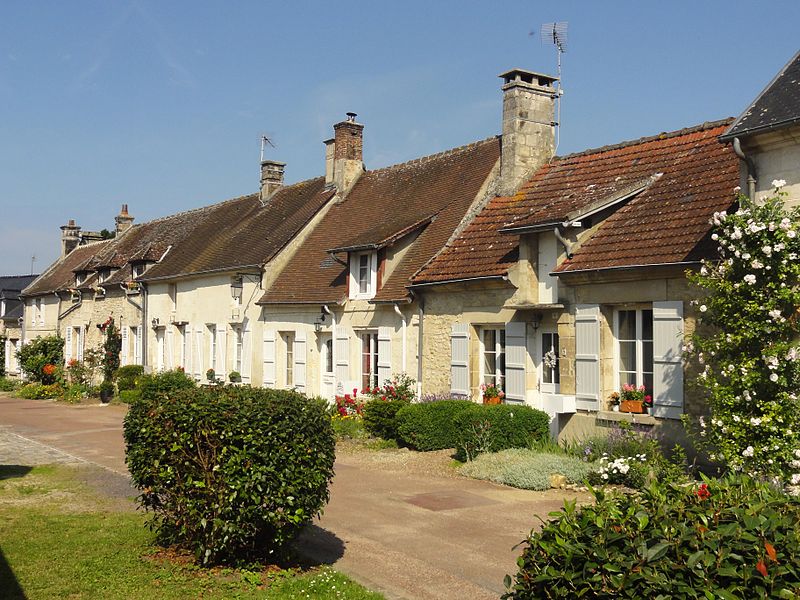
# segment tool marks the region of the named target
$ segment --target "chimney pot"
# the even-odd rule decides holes
[[[117,235],[123,233],[132,227],[134,217],[130,216],[128,212],[128,205],[122,203],[120,213],[115,218],[115,230]]]
[[[286,163],[270,160],[265,160],[261,162],[261,175],[260,200],[262,204],[266,204],[269,199],[284,183],[284,171]]]
[[[326,141],[326,184],[327,180],[329,155],[332,154],[333,163],[332,172],[332,182],[342,196],[348,191],[360,176],[364,169],[363,164],[363,133],[364,125],[355,121],[356,113],[347,112],[345,121],[334,124],[334,136],[331,153],[331,144]]]
[[[76,225],[75,219],[69,219],[66,225],[61,226],[60,228],[62,232],[61,239],[61,257],[63,258],[76,248],[80,241],[80,231],[81,227]]]

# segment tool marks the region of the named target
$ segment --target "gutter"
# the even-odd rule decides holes
[[[199,271],[188,273],[176,274],[152,277],[143,276],[136,279],[140,282],[152,282],[164,280],[174,280],[194,277],[209,274],[224,272],[237,272],[240,270],[249,269],[253,269],[253,272],[261,273],[261,265],[257,264],[250,265],[244,265]]]
[[[494,275],[490,276],[482,276],[467,278],[455,279],[432,282],[428,282],[412,284],[405,286],[412,289],[422,287],[454,283],[459,283],[476,281],[495,280],[502,280],[504,281],[508,279],[507,275]]]
[[[759,126],[752,128],[745,129],[739,133],[732,136],[729,134],[722,134],[718,139],[722,142],[732,141],[743,135],[746,136],[756,135],[787,127],[799,122],[800,122],[800,117],[790,119],[766,125]]]
[[[424,346],[423,342],[424,338],[423,334],[424,312],[424,297],[418,297],[418,345],[417,368],[417,388],[416,392],[417,400],[420,401],[422,394],[423,370],[423,356]]]
[[[644,264],[597,268],[562,271],[558,272],[556,271],[550,272],[549,275],[559,277],[572,274],[591,273],[595,273],[611,271],[618,271],[631,270],[643,268],[672,267],[693,266],[702,264],[701,260],[695,261],[685,261],[673,263],[660,263]]]
[[[755,200],[755,188],[757,181],[757,173],[755,164],[751,157],[745,155],[741,147],[741,143],[739,137],[734,137],[732,145],[734,152],[740,160],[746,164],[748,176],[747,175],[748,196],[752,202]]]

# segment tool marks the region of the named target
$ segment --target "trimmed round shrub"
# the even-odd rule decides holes
[[[400,408],[396,415],[397,431],[401,440],[410,447],[422,451],[431,451],[455,447],[458,435],[454,420],[458,415],[475,404],[467,400],[448,400],[424,404],[409,404]]]
[[[383,438],[389,440],[398,440],[399,436],[396,416],[399,410],[404,407],[409,405],[409,402],[404,400],[385,400],[376,399],[366,402],[362,410],[363,422],[366,429],[371,435]]]
[[[454,430],[458,432],[456,457],[460,460],[471,460],[478,455],[485,452],[495,452],[511,448],[526,448],[538,442],[543,442],[549,439],[550,431],[550,418],[545,412],[523,405],[486,405],[470,403],[468,409],[461,412],[455,417]]]
[[[520,568],[513,582],[508,576],[506,599],[557,598],[721,598],[725,599],[774,598],[795,598],[800,592],[800,502],[767,485],[743,476],[709,481],[700,485],[652,484],[640,493],[631,495],[593,490],[596,502],[579,507],[569,501],[558,515],[538,532],[531,534],[519,562]]]
[[[134,483],[141,491],[140,503],[153,514],[148,524],[157,531],[159,542],[190,548],[202,564],[242,561],[259,557],[280,555],[306,524],[319,514],[329,497],[328,486],[333,476],[335,440],[325,405],[291,390],[254,389],[240,386],[167,389],[151,383],[141,386],[141,398],[132,404],[125,421],[126,460]]]
[[[114,376],[117,385],[117,389],[121,392],[125,390],[133,390],[136,386],[137,379],[144,375],[144,367],[141,365],[127,365],[119,368],[115,371]]]

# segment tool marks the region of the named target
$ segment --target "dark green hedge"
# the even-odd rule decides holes
[[[654,483],[639,494],[627,494],[594,490],[595,502],[578,507],[574,501],[567,503],[560,514],[527,540],[527,546],[518,562],[520,569],[513,582],[507,577],[508,592],[504,599],[524,600],[535,598],[617,598],[634,599],[701,598],[740,599],[763,598],[797,598],[800,593],[800,502],[765,484],[740,476],[732,479],[710,480],[699,486]]]
[[[131,405],[124,427],[128,466],[135,485],[143,492],[139,499],[146,510],[154,512],[149,524],[157,530],[161,543],[176,543],[194,551],[199,561],[205,564],[237,561],[264,555],[276,556],[321,511],[329,496],[328,486],[333,476],[334,436],[325,405],[289,390],[253,389],[248,387],[172,388],[155,378],[146,378],[140,389],[143,397]]]
[[[401,440],[410,447],[422,451],[430,451],[455,447],[458,438],[454,418],[475,404],[466,400],[446,400],[437,402],[418,404],[410,404],[401,408],[396,414],[397,430]]]
[[[397,421],[396,416],[399,410],[404,407],[409,405],[409,402],[404,400],[391,400],[385,401],[378,399],[367,401],[362,410],[363,421],[365,427],[370,434],[388,440],[399,440],[400,438],[397,428]]]
[[[467,409],[455,416],[453,427],[458,432],[456,457],[460,460],[470,459],[483,452],[496,452],[511,448],[526,448],[535,443],[547,440],[550,434],[550,417],[542,411],[521,405],[493,405],[471,404]]]
[[[114,376],[117,385],[117,389],[121,392],[125,390],[131,390],[135,389],[137,379],[144,374],[144,367],[141,365],[127,365],[119,368],[115,371]]]

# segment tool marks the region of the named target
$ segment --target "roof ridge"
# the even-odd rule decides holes
[[[384,171],[410,166],[414,166],[450,155],[460,153],[471,149],[499,138],[499,135],[494,135],[489,137],[460,146],[452,148],[432,154],[416,158],[400,163],[398,163],[377,169],[366,171],[366,174],[378,174]]]
[[[665,140],[719,127],[730,124],[734,119],[732,116],[713,121],[706,121],[700,124],[672,131],[641,137],[637,139],[624,141],[595,148],[585,150],[561,156],[554,157],[553,161],[570,159],[629,147],[655,141]]]

